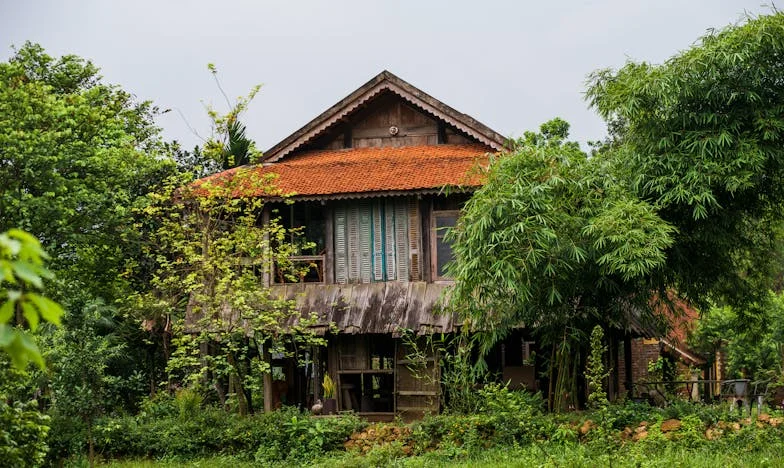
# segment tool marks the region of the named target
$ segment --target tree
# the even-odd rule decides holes
[[[208,64],[208,69],[212,74],[217,86],[223,95],[230,110],[225,114],[220,113],[210,106],[206,107],[213,123],[213,131],[212,138],[205,143],[204,153],[212,155],[213,159],[219,163],[224,170],[257,162],[261,159],[261,152],[257,150],[253,141],[246,136],[246,126],[240,122],[239,118],[262,87],[258,85],[254,86],[248,95],[239,98],[232,104],[222,87],[217,76],[217,69],[214,64]]]
[[[780,267],[770,253],[777,248],[782,217],[784,162],[784,73],[784,14],[777,13],[748,19],[745,23],[710,32],[695,45],[659,65],[630,62],[618,71],[600,70],[592,75],[587,95],[592,106],[609,122],[618,138],[614,152],[625,168],[621,182],[632,192],[653,206],[662,218],[678,229],[666,255],[666,266],[661,271],[657,283],[675,288],[679,294],[707,308],[712,300],[741,306],[762,299]]]
[[[289,257],[310,246],[300,240],[301,229],[286,230],[265,206],[266,198],[286,199],[288,195],[276,188],[274,175],[260,176],[251,169],[239,168],[194,181],[192,173],[183,173],[169,180],[163,190],[148,197],[146,205],[139,210],[141,222],[155,224],[145,249],[154,266],[150,280],[151,290],[136,296],[138,309],[146,313],[146,323],[166,323],[173,338],[172,352],[167,351],[168,369],[173,376],[189,385],[210,385],[224,404],[228,393],[235,395],[241,415],[253,411],[253,390],[258,388],[258,376],[271,373],[269,351],[286,352],[286,342],[319,343],[323,342],[305,330],[309,320],[301,317],[299,325],[289,325],[298,313],[293,302],[276,296],[266,285],[273,267],[296,280],[304,267],[291,264]],[[246,163],[257,153],[236,119],[259,90],[256,86],[247,97],[240,98],[225,116],[210,108],[209,114],[213,120],[213,134],[203,147],[201,157],[226,164]]]
[[[17,384],[16,380],[23,375],[29,361],[35,362],[40,368],[44,369],[44,362],[36,342],[22,327],[23,322],[28,324],[30,329],[35,332],[41,320],[59,325],[62,311],[59,305],[36,292],[41,289],[45,278],[51,278],[51,274],[43,265],[44,259],[48,258],[37,239],[24,231],[13,229],[0,234],[0,350],[8,354],[14,367],[6,369],[4,356],[0,356],[0,463],[10,466],[37,465],[42,463],[47,452],[46,437],[49,431],[48,418],[39,412],[35,401],[14,401],[12,390]]]
[[[551,396],[577,393],[566,389],[574,375],[561,379],[574,366],[571,360],[577,353],[569,343],[595,324],[624,325],[631,310],[649,310],[651,291],[647,276],[665,263],[665,249],[671,246],[674,229],[659,217],[651,205],[638,199],[615,181],[612,161],[603,157],[587,158],[576,143],[567,142],[568,123],[557,119],[542,126],[541,133],[526,133],[511,152],[494,157],[485,173],[486,182],[466,204],[456,227],[449,235],[453,242],[455,261],[448,267],[456,282],[449,297],[449,306],[461,314],[480,335],[481,351],[485,352],[513,328],[525,325],[538,331],[545,343],[553,346],[551,364]],[[560,381],[564,391],[556,391]]]
[[[0,181],[0,230],[18,227],[32,233],[52,256],[50,267],[56,274],[59,282],[57,294],[64,299],[83,292],[110,300],[123,295],[126,282],[121,274],[127,257],[134,256],[134,233],[129,230],[133,223],[131,207],[138,197],[145,194],[168,174],[174,167],[160,142],[158,129],[152,120],[157,111],[149,102],[136,102],[132,95],[113,85],[104,84],[95,65],[71,54],[57,59],[47,55],[39,45],[26,43],[6,62],[0,64]]]
[[[755,380],[769,380],[781,385],[784,374],[784,295],[770,292],[763,300],[746,306],[754,311],[739,311],[731,306],[712,307],[704,312],[689,340],[690,346],[706,355],[710,361],[721,348],[726,352],[726,375],[731,378],[749,378]]]
[[[228,380],[230,392],[236,396],[242,415],[253,410],[251,385],[256,375],[272,372],[263,356],[273,350],[284,351],[283,343],[288,338],[308,340],[311,334],[299,332],[307,326],[307,319],[298,326],[285,326],[297,312],[292,302],[274,295],[265,285],[264,278],[274,264],[284,270],[291,269],[296,278],[296,269],[288,260],[298,247],[289,242],[292,233],[281,226],[275,218],[262,221],[265,200],[257,195],[282,196],[269,177],[260,177],[248,171],[240,170],[231,174],[192,183],[169,185],[167,190],[153,196],[144,211],[147,216],[160,220],[160,226],[147,246],[157,265],[150,293],[139,297],[143,310],[160,311],[174,324],[175,349],[169,362],[170,371],[192,385],[209,382],[223,401],[227,392],[224,383]]]
[[[600,325],[596,325],[593,329],[590,338],[590,354],[588,357],[586,367],[586,378],[588,382],[588,405],[593,408],[599,409],[603,409],[607,407],[609,403],[607,398],[607,394],[604,389],[604,382],[609,376],[611,372],[605,371],[604,358],[607,348],[604,344],[604,333]]]
[[[48,265],[55,278],[43,278],[51,287],[53,298],[61,302],[68,313],[80,314],[86,305],[99,298],[110,305],[126,299],[130,290],[144,288],[145,275],[129,276],[130,265],[136,271],[143,270],[143,260],[140,256],[140,232],[133,228],[136,217],[132,207],[174,171],[175,165],[168,156],[169,148],[161,143],[158,129],[152,121],[158,110],[148,102],[138,102],[135,97],[117,86],[105,83],[94,64],[76,56],[51,57],[38,45],[26,43],[6,62],[0,64],[0,230],[19,226],[37,237],[52,258]],[[118,375],[130,375],[148,370],[147,348],[132,346],[127,353],[136,357],[106,372]],[[132,317],[117,325],[125,330],[138,330],[138,324]],[[46,376],[42,375],[40,388],[45,388]]]
[[[75,417],[86,430],[86,438],[90,466],[94,465],[95,458],[93,429],[96,418],[102,414],[112,397],[109,393],[116,380],[108,371],[111,361],[119,358],[124,350],[124,345],[113,340],[107,331],[113,328],[110,318],[111,311],[101,301],[93,301],[78,313],[73,311],[67,315],[64,326],[55,331],[50,348],[47,353],[53,367],[52,381],[53,399],[53,412],[58,419],[65,419],[71,424]]]

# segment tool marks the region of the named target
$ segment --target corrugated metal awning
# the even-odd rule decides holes
[[[385,282],[381,283],[334,285],[318,284],[296,284],[278,285],[271,287],[273,294],[296,302],[297,315],[293,316],[286,325],[290,327],[297,325],[301,317],[317,316],[317,322],[309,328],[319,334],[326,334],[334,326],[340,333],[353,334],[366,334],[375,333],[399,336],[404,329],[412,330],[418,334],[447,333],[456,331],[456,321],[454,315],[439,313],[438,302],[447,285],[421,282]]]

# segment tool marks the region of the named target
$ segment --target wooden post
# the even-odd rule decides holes
[[[264,412],[269,414],[273,409],[273,394],[272,387],[273,383],[272,372],[272,358],[266,343],[263,347],[263,359],[269,366],[269,371],[263,375],[264,408]]]
[[[632,354],[631,335],[627,333],[624,337],[624,360],[626,375],[625,382],[626,392],[629,397],[633,396],[633,387],[632,364]]]
[[[313,382],[313,398],[314,402],[321,398],[321,371],[320,367],[321,357],[321,348],[317,346],[312,347],[313,370],[312,374]]]
[[[607,336],[608,346],[608,350],[606,358],[607,363],[606,367],[610,372],[607,379],[607,395],[609,401],[614,401],[617,397],[619,391],[618,384],[618,342],[614,333],[611,329]]]

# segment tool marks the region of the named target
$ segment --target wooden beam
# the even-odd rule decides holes
[[[352,148],[353,146],[353,133],[351,128],[347,127],[343,134],[343,147],[346,148]]]
[[[440,120],[438,121],[437,130],[437,144],[446,144],[447,142],[446,126],[444,122]]]
[[[631,335],[627,333],[624,337],[624,361],[626,374],[625,383],[625,387],[627,395],[631,396],[632,394],[633,379],[632,374],[632,356]]]
[[[266,342],[263,346],[263,360],[269,365],[269,371],[263,374],[264,412],[268,413],[273,411],[273,393],[272,388],[273,384],[272,371],[272,364],[271,355]]]

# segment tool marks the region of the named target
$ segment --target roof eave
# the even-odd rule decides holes
[[[398,95],[410,103],[443,120],[481,142],[497,151],[504,149],[507,139],[475,119],[454,109],[391,73],[385,70],[286,138],[265,152],[264,162],[268,163],[277,161],[294,151],[342,120],[372,98],[385,91],[390,91]]]
[[[295,201],[324,201],[388,197],[405,196],[442,195],[446,195],[450,193],[470,193],[476,190],[480,186],[450,186],[448,192],[445,187],[437,188],[427,188],[408,190],[394,190],[359,192],[355,192],[324,194],[313,194],[305,195],[293,194],[285,197],[286,200]],[[268,197],[267,201],[281,201],[285,198],[279,197]]]

